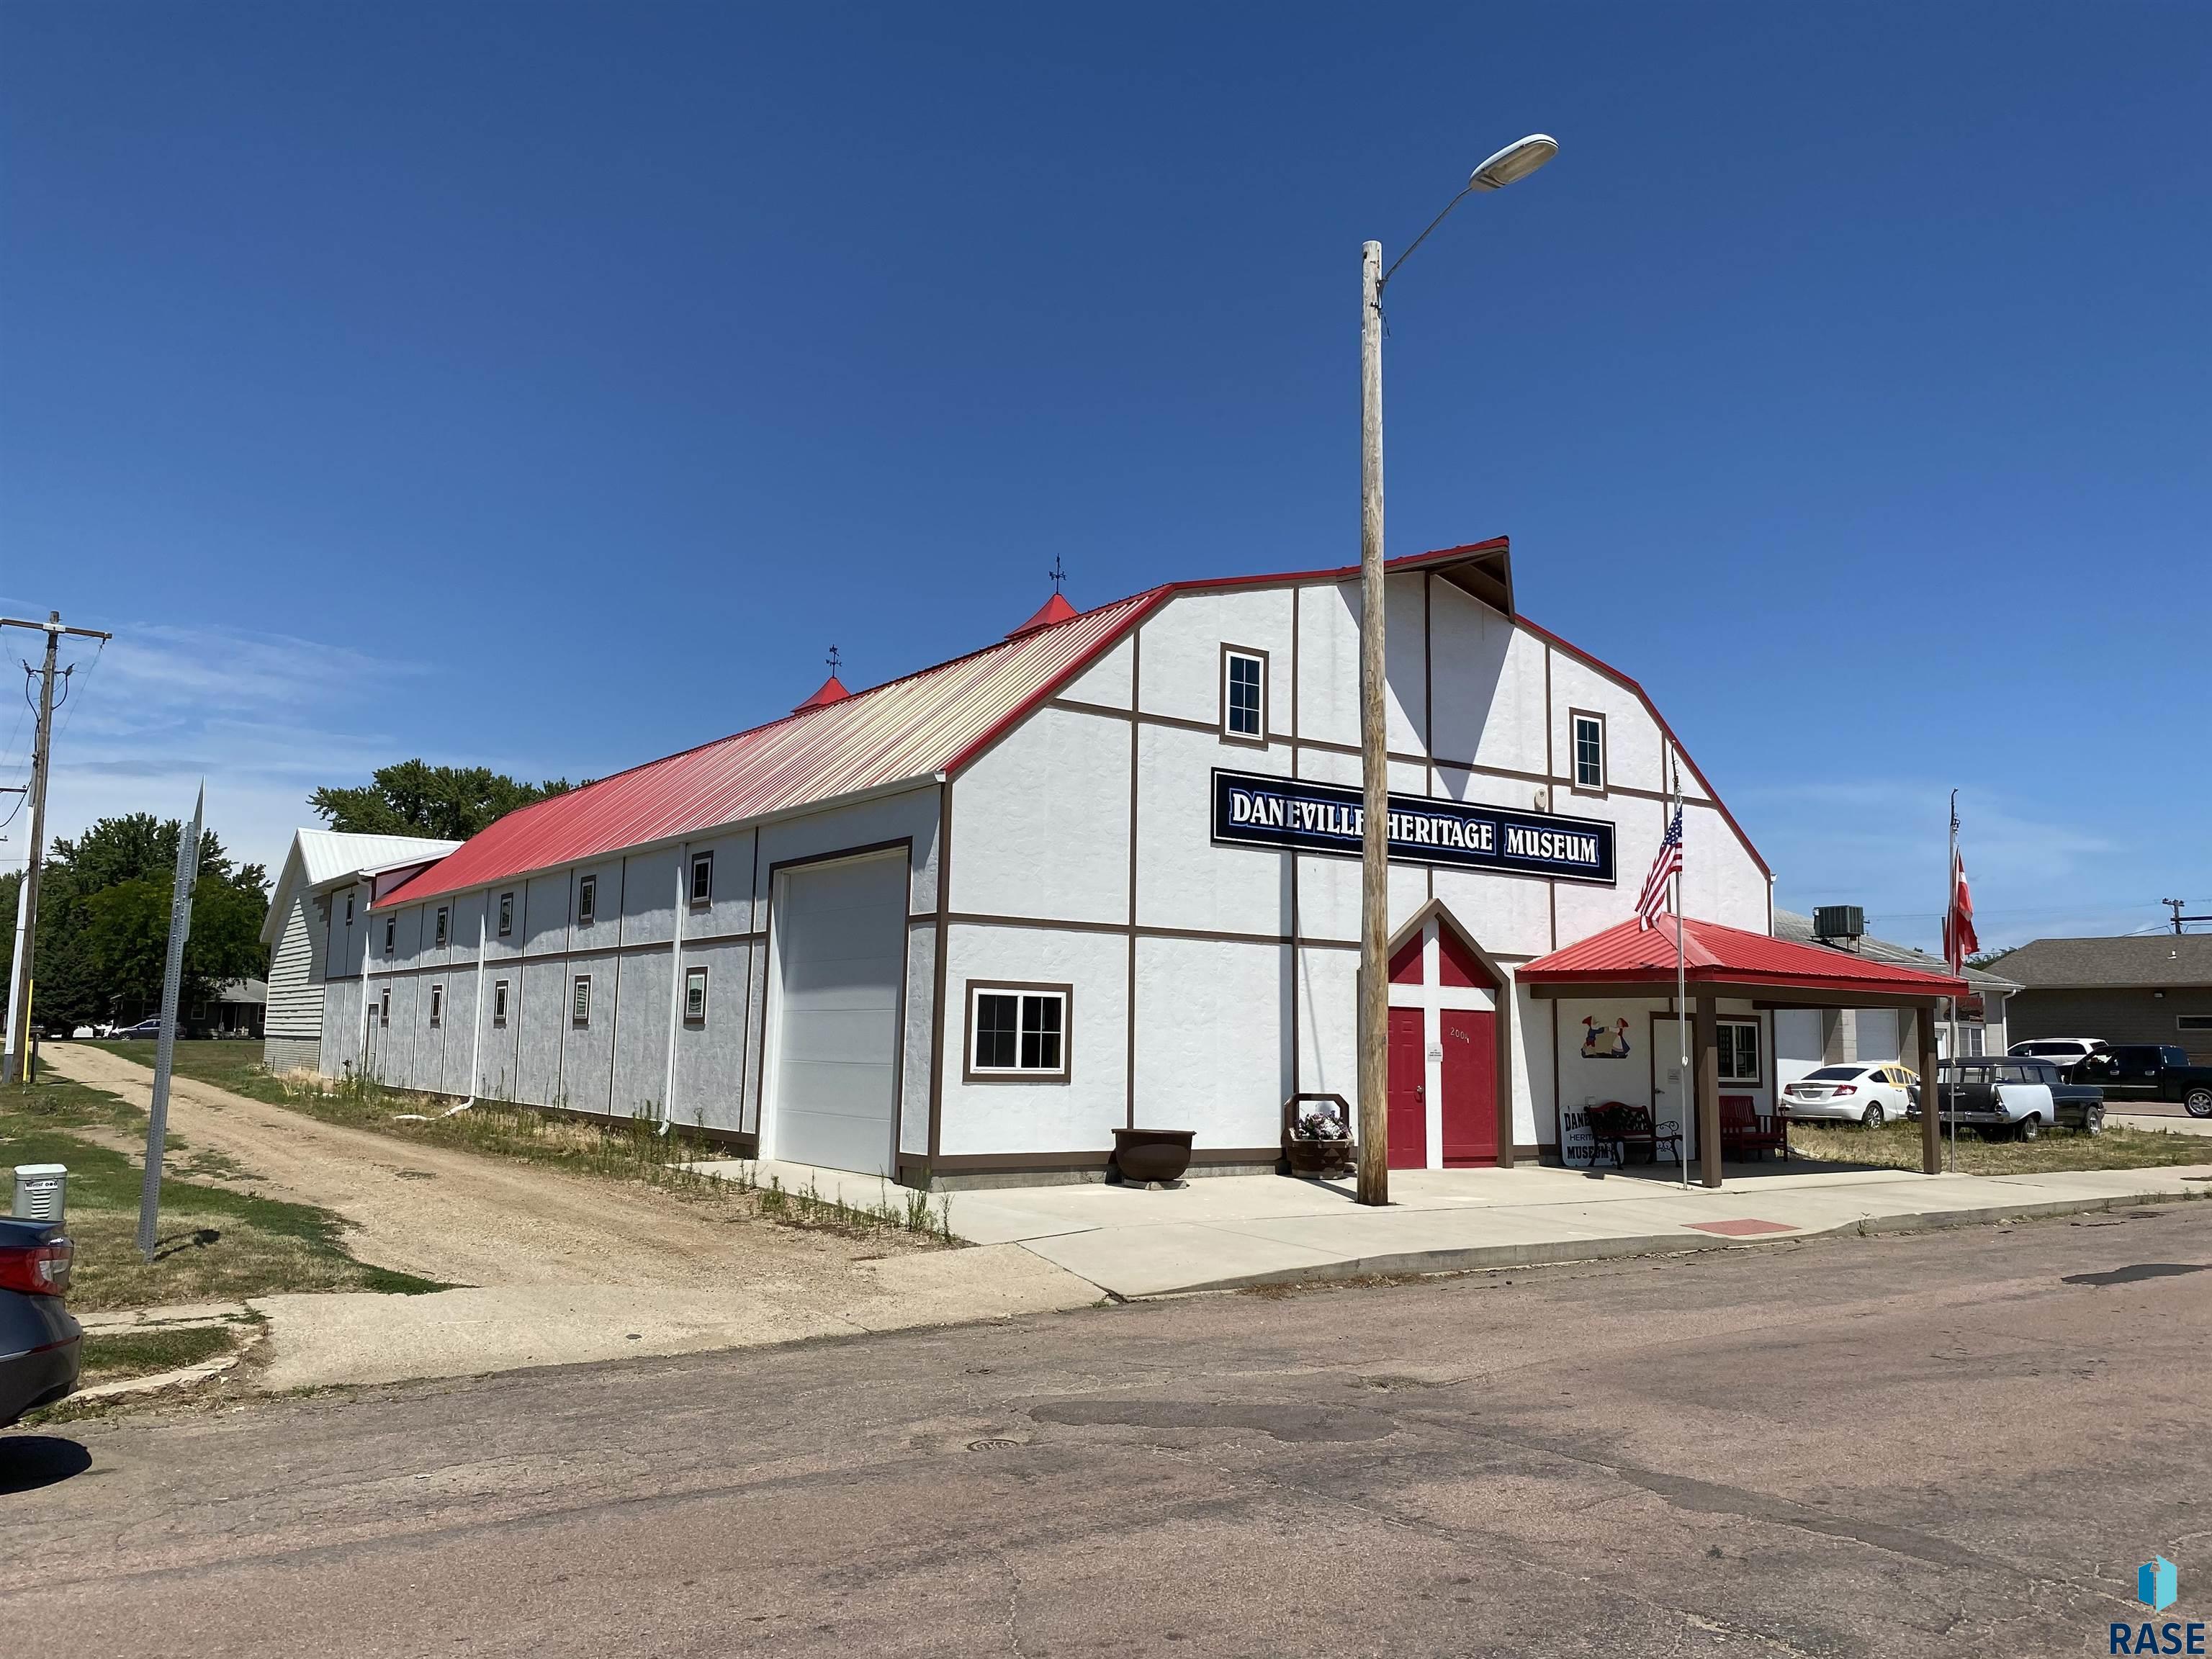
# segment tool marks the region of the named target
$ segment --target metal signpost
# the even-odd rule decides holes
[[[151,1261],[155,1252],[167,1111],[179,1007],[183,955],[190,929],[191,901],[199,859],[204,800],[203,783],[191,824],[179,839],[163,988],[161,1024],[150,1107],[137,1241],[143,1257]]]

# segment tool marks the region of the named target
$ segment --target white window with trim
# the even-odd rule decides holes
[[[1064,1080],[1068,1075],[1068,1016],[1073,988],[1066,986],[1001,985],[970,982],[969,997],[969,1035],[967,1072],[969,1080],[1000,1079],[1040,1081]]]
[[[1607,789],[1606,727],[1603,715],[1583,711],[1571,712],[1571,739],[1573,786],[1578,791],[1602,793]]]
[[[396,917],[387,916],[386,921],[383,951],[387,957],[396,954]]]
[[[591,1004],[591,976],[579,975],[574,979],[572,991],[572,1024],[578,1027],[587,1027],[589,1024]]]
[[[685,975],[683,1009],[683,1018],[685,1024],[702,1027],[707,1019],[708,969],[703,966],[689,969]]]
[[[501,978],[494,982],[492,1002],[492,1023],[495,1028],[503,1027],[507,1024],[509,1000],[509,981]]]
[[[388,1027],[390,1023],[391,994],[390,988],[386,987],[381,992],[379,1016],[379,1026]]]
[[[596,876],[585,876],[580,878],[578,884],[577,913],[577,925],[586,927],[594,924],[596,911]]]
[[[442,985],[434,983],[430,988],[428,1023],[433,1028],[441,1025],[444,1004],[444,988]]]
[[[1723,1084],[1757,1085],[1762,1080],[1760,1026],[1757,1021],[1722,1020],[1716,1023],[1719,1080]]]
[[[512,936],[515,893],[509,891],[501,894],[498,903],[498,935],[503,938]]]
[[[1266,739],[1267,655],[1263,652],[1225,645],[1222,656],[1221,729],[1224,738],[1262,744]]]
[[[711,850],[693,854],[690,860],[689,877],[689,900],[692,907],[703,907],[711,903],[713,894],[714,854]]]
[[[436,908],[434,924],[434,945],[441,948],[448,942],[449,925],[449,907],[440,906]]]

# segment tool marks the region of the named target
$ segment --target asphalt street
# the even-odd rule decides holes
[[[2179,1564],[2179,1616],[2212,1616],[2212,1203],[2057,1221],[1271,1296],[1216,1296],[718,1355],[629,1361],[99,1422],[0,1440],[0,1643],[21,1655],[1191,1654],[2015,1655],[2106,1653],[2108,1622],[2136,1618],[2134,1565],[2158,1552]]]

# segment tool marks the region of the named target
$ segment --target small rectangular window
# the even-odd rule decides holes
[[[711,902],[712,896],[714,854],[709,851],[693,855],[690,861],[690,902],[695,906],[704,906]]]
[[[396,917],[386,916],[383,949],[386,955],[390,956],[394,954],[396,946]]]
[[[703,1024],[706,1018],[708,969],[702,966],[689,969],[686,974],[684,989],[684,1018],[687,1024]]]
[[[1580,791],[1602,793],[1607,789],[1604,716],[1575,710],[1571,716],[1574,788]]]
[[[447,907],[441,906],[436,908],[434,924],[434,945],[442,947],[448,942],[449,911]]]
[[[589,927],[594,923],[596,907],[596,876],[586,876],[580,878],[578,888],[577,921],[578,926]]]
[[[1062,1079],[1067,1075],[1067,1011],[1070,992],[1066,987],[971,987],[969,1076]]]
[[[513,927],[514,894],[511,891],[501,894],[499,900],[497,933],[501,938],[511,936]]]
[[[389,1027],[391,994],[388,987],[384,988],[381,994],[379,1019],[380,1025]]]
[[[1266,653],[1237,647],[1223,647],[1222,731],[1225,738],[1256,743],[1265,743],[1266,722],[1265,703]]]
[[[589,975],[578,975],[574,981],[572,1001],[572,1023],[578,1027],[588,1026],[589,1022],[591,992],[591,981]]]
[[[354,919],[355,908],[355,899],[353,895],[349,894],[346,900],[345,916],[346,922],[349,925]]]
[[[1759,1027],[1755,1022],[1719,1022],[1717,1030],[1719,1079],[1724,1082],[1755,1084],[1761,1080]]]
[[[496,1027],[504,1027],[507,1022],[508,1010],[509,981],[503,979],[495,981],[493,994],[493,1024]]]
[[[443,1010],[443,986],[433,983],[430,992],[428,1022],[431,1026],[437,1027],[441,1024]]]
[[[2177,1016],[2177,1031],[2212,1031],[2212,1015],[2202,1014],[2185,1014]]]

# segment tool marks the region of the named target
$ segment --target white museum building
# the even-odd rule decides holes
[[[1359,892],[1358,572],[1334,570],[1176,582],[1085,612],[1060,599],[986,649],[858,693],[832,679],[788,716],[520,809],[456,848],[354,848],[281,885],[283,939],[301,928],[320,1030],[286,1058],[336,1077],[358,1067],[395,1086],[598,1115],[663,1116],[759,1156],[933,1184],[1106,1175],[1117,1127],[1194,1131],[1193,1171],[1273,1168],[1294,1096],[1353,1096]],[[1572,1150],[1589,1106],[1620,1100],[1697,1130],[1674,1054],[1672,933],[1637,933],[1633,904],[1662,830],[1670,757],[1680,757],[1699,1056],[1729,1097],[1771,1111],[1776,1008],[1875,1002],[1923,1012],[1954,981],[1775,939],[1767,866],[1637,683],[1516,614],[1504,540],[1393,560],[1387,578],[1392,948],[1389,1159],[1401,1168],[1504,1164]],[[1664,938],[1664,985],[1646,959]]]

